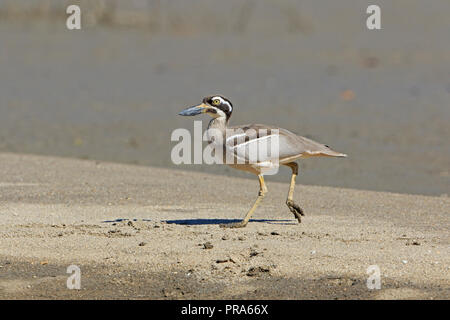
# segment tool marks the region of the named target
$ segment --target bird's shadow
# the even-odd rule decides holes
[[[234,223],[242,221],[238,219],[177,219],[175,220],[165,220],[165,222],[169,224],[188,225],[216,225],[227,224]],[[271,224],[276,224],[287,225],[296,224],[289,220],[284,220],[262,219],[250,219],[249,222],[255,222]]]
[[[175,219],[171,220],[160,220],[168,224],[187,225],[219,225],[239,222],[242,220],[236,219]],[[271,224],[284,225],[294,225],[297,223],[292,220],[288,220],[278,219],[279,220],[271,219],[250,219],[249,222],[254,222]],[[104,223],[114,223],[128,221],[144,221],[149,222],[153,220],[149,219],[138,219],[118,218],[120,219],[108,220],[101,221]]]

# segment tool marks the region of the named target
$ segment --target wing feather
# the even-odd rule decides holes
[[[247,135],[248,132],[260,132],[261,130],[267,132],[267,135],[270,135],[272,130],[279,130],[279,158],[281,163],[285,163],[291,161],[301,158],[321,156],[332,157],[346,157],[347,155],[333,150],[328,146],[305,137],[296,134],[288,130],[272,126],[257,124],[250,124],[246,125],[229,127],[237,132],[238,132],[240,143],[236,147],[238,156],[245,157],[245,152],[248,152],[248,148],[252,147],[260,137],[252,135]],[[236,139],[227,139],[227,146],[232,146],[232,143],[236,143]],[[271,159],[258,159],[258,161],[266,161]]]

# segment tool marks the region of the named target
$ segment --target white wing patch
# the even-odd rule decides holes
[[[238,143],[231,147],[232,148],[237,148],[242,147],[248,144],[253,143],[261,143],[261,141],[262,141],[269,138],[277,137],[279,135],[268,135],[266,136],[265,136],[247,141],[245,142]],[[227,143],[229,139],[232,138],[234,139],[235,137],[242,136],[242,133],[241,135],[237,135],[229,138],[227,138]],[[245,135],[244,133],[243,135]]]
[[[226,140],[226,147],[227,151],[234,155],[238,162],[239,163],[243,163],[258,164],[267,162],[266,165],[270,167],[273,163],[278,163],[279,155],[279,137],[278,133],[274,134],[274,133],[268,135],[257,137],[257,132],[255,131],[250,135],[248,131],[245,133],[237,133],[227,137]]]

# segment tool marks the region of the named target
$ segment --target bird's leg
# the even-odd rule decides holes
[[[236,228],[245,227],[250,219],[253,213],[257,207],[264,197],[268,190],[265,184],[264,179],[262,175],[258,175],[259,180],[260,184],[260,188],[257,199],[256,200],[251,208],[247,213],[243,220],[239,222],[235,223],[222,224],[221,227],[234,228]]]
[[[295,181],[296,177],[298,174],[298,165],[296,162],[292,162],[285,165],[289,166],[292,170],[292,173],[290,186],[286,203],[291,212],[292,212],[298,221],[300,224],[301,222],[301,216],[304,216],[303,210],[293,201],[293,196],[295,185]]]

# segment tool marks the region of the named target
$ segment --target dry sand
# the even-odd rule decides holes
[[[253,180],[138,166],[4,153],[0,157],[0,298],[15,299],[65,298],[76,299],[92,298],[217,299],[231,298],[244,299],[350,299],[432,299],[450,297],[449,264],[450,199],[446,197],[432,197],[302,185],[299,176],[295,197],[307,214],[299,226],[284,203],[289,184],[268,181],[269,193],[246,229],[222,229],[220,223],[235,221],[243,216],[258,193],[258,181]],[[67,267],[73,263],[81,268],[81,290],[66,289]],[[371,265],[378,265],[381,271],[381,290],[368,290],[366,269]]]

